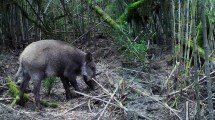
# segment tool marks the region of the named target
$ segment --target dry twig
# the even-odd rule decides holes
[[[186,120],[189,120],[189,103],[190,102],[186,101]]]
[[[89,98],[88,103],[88,107],[90,112],[92,113],[92,110],[90,105],[91,101]]]
[[[122,83],[123,79],[121,79],[115,89],[113,93],[112,95],[111,93],[111,97],[108,102],[105,106],[100,115],[98,119],[99,120],[100,120],[101,116],[103,115],[105,110],[106,110],[107,106],[109,105],[115,94],[118,90]]]
[[[163,91],[167,85],[168,82],[171,77],[176,69],[177,69],[180,63],[181,62],[177,62],[176,60],[176,65],[175,66],[171,72],[169,76],[164,84],[164,85],[161,91]]]
[[[5,101],[10,100],[14,100],[14,98],[0,98],[0,101]]]
[[[123,104],[119,101],[113,96],[113,99],[118,103],[119,107],[125,110],[126,111],[128,111],[128,109],[122,105]],[[94,79],[93,79],[106,93],[111,96],[112,94],[105,88],[97,81]]]
[[[88,102],[84,102],[82,103],[77,105],[72,108],[67,110],[60,114],[54,117],[56,117],[61,116],[69,112],[70,111],[71,111],[87,103]]]
[[[172,109],[174,108],[169,107],[169,105],[165,103],[163,103],[160,101],[154,98],[146,93],[145,93],[138,89],[132,86],[129,86],[129,88],[130,88],[144,96],[146,96],[154,100],[163,106],[168,109],[172,112],[181,120],[183,119],[177,114],[178,110]]]
[[[194,85],[194,81],[193,83],[186,87],[181,90],[176,91],[169,94],[167,95],[170,96],[171,96],[179,93],[187,90],[193,86]],[[202,77],[198,82],[200,83],[204,81],[205,81],[206,77],[207,76]],[[212,75],[215,73],[215,71],[214,71],[209,74]]]
[[[88,97],[92,99],[98,100],[103,102],[108,103],[108,101],[103,100],[94,96],[91,96],[87,94],[76,91],[74,91],[75,93]],[[113,103],[111,103],[109,104],[117,107],[121,107]]]

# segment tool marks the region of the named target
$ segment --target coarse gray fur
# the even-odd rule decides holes
[[[34,89],[33,91],[35,95],[35,101],[37,108],[39,105],[39,94],[41,83],[41,81],[47,77],[56,76],[56,77],[60,77],[66,92],[66,98],[69,99],[70,97],[70,90],[69,88],[71,84],[74,87],[76,91],[79,91],[79,88],[77,84],[76,77],[79,75],[83,75],[83,78],[85,82],[90,88],[94,89],[91,78],[95,78],[95,64],[91,53],[86,53],[74,47],[72,47],[67,43],[62,41],[54,40],[39,40],[41,41],[34,42],[27,46],[21,54],[19,58],[19,67],[15,77],[17,81],[18,77],[22,77],[23,78],[20,86],[20,96],[21,100],[20,105],[24,105],[23,101],[22,100],[23,94],[28,84],[30,79],[32,79],[34,84]]]

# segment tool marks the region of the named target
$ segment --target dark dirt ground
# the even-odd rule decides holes
[[[97,67],[97,71],[102,73],[97,76],[97,80],[102,86],[101,88],[98,84],[95,91],[90,91],[80,78],[78,78],[78,84],[82,92],[91,96],[93,96],[106,101],[110,100],[111,96],[105,93],[104,88],[108,90],[112,94],[116,88],[119,88],[116,92],[114,97],[126,108],[126,110],[112,105],[109,105],[100,119],[109,120],[121,119],[132,120],[176,120],[180,118],[175,115],[176,113],[184,119],[185,111],[177,111],[174,113],[172,109],[163,102],[167,99],[161,95],[161,86],[170,74],[174,66],[168,66],[166,62],[166,54],[162,57],[156,58],[144,67],[140,66],[136,66],[135,68],[125,68],[120,59],[121,56],[116,52],[117,48],[111,40],[105,39],[97,39],[83,46],[84,41],[82,42],[75,43],[75,46],[81,46],[80,49],[93,52],[96,59]],[[40,92],[41,95],[40,100],[56,102],[60,105],[56,108],[44,108],[40,111],[36,111],[32,109],[33,102],[31,101],[27,103],[25,107],[22,107],[17,105],[12,108],[10,104],[12,101],[6,85],[6,79],[9,75],[13,77],[17,70],[18,66],[18,56],[20,52],[9,50],[1,50],[0,55],[0,119],[10,120],[21,119],[19,120],[35,119],[50,120],[48,119],[60,120],[64,120],[68,119],[73,120],[84,120],[97,119],[100,115],[106,104],[100,100],[97,100],[84,96],[67,101],[65,97],[65,92],[63,88],[62,83],[58,80],[51,92],[51,96],[47,96],[46,92],[43,87]],[[110,103],[120,106],[114,99]],[[182,102],[180,110],[184,108],[185,103]],[[30,82],[30,89],[32,89],[32,82]],[[117,87],[119,81],[123,82]]]

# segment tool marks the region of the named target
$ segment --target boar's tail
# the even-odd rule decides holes
[[[17,73],[15,75],[15,81],[17,81],[19,76],[20,76],[21,73],[22,75],[23,68],[22,63],[20,63]]]

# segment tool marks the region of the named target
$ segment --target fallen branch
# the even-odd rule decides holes
[[[166,96],[172,96],[181,92],[183,92],[187,90],[193,86],[194,85],[194,81],[193,83],[186,87],[181,90],[176,91],[171,93],[168,95]],[[207,76],[202,77],[198,82],[200,83],[204,81],[205,81],[206,77]],[[212,75],[215,73],[215,71],[213,71],[209,74]]]
[[[5,101],[10,100],[14,100],[14,98],[0,98],[0,101]]]
[[[87,94],[76,91],[74,91],[75,93],[88,97],[92,99],[98,100],[103,102],[108,103],[108,101],[103,100],[94,96],[91,96]],[[113,103],[110,103],[110,105],[112,105],[116,107],[121,107]]]
[[[87,103],[88,102],[84,102],[82,103],[77,105],[72,108],[67,110],[62,113],[61,113],[54,117],[56,117],[61,116],[69,112],[70,111],[71,111]]]
[[[92,113],[92,110],[90,106],[91,100],[89,98],[88,103],[88,108],[91,113]]]
[[[190,102],[186,101],[186,120],[189,120],[189,103]]]
[[[176,65],[175,66],[171,72],[169,76],[164,84],[164,86],[162,88],[161,92],[165,89],[169,80],[173,74],[174,72],[178,67],[180,63],[181,62],[177,62],[176,60]]]
[[[105,110],[106,110],[107,106],[109,105],[115,94],[118,90],[119,89],[119,85],[120,87],[123,81],[123,79],[121,79],[115,89],[113,93],[112,95],[111,93],[111,97],[108,102],[105,106],[100,115],[98,119],[99,120],[100,120],[101,116],[103,115]]]
[[[2,84],[0,87],[1,88],[3,89],[7,89],[8,83],[4,83],[6,84]]]
[[[107,94],[111,96],[112,94],[105,88],[97,81],[94,79],[91,80],[95,81]],[[128,111],[128,109],[122,105],[123,104],[119,101],[113,96],[113,99],[116,101],[120,108],[125,109],[123,110]]]

